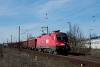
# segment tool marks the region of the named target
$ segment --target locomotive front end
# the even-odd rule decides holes
[[[67,34],[63,33],[58,34],[56,36],[57,38],[56,49],[58,52],[66,52],[70,51],[70,47],[68,43],[68,38]]]

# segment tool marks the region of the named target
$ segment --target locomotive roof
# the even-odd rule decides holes
[[[53,33],[60,34],[65,33],[63,32],[55,32]]]
[[[40,37],[46,35],[57,34],[55,35],[63,34],[67,34],[63,32],[51,32],[53,33],[45,34],[44,34],[38,37]]]

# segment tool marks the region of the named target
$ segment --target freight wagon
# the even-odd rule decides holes
[[[30,38],[26,41],[28,41],[28,49],[32,49],[35,50],[36,48],[36,44],[37,40],[36,37],[31,37],[33,38]]]

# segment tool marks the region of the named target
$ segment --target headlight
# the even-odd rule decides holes
[[[58,44],[59,43],[56,43],[56,47]]]
[[[62,44],[60,45],[64,45],[66,44]]]

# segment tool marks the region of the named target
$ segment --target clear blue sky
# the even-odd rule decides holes
[[[56,30],[60,29],[61,31],[66,32],[68,31],[69,27],[69,26],[67,22],[69,22],[73,25],[75,25],[79,26],[82,31],[83,31],[84,35],[88,37],[89,33],[89,29],[93,29],[93,31],[91,33],[98,35],[100,35],[100,0],[0,0],[0,42],[6,42],[8,38],[9,43],[10,41],[10,35],[13,35],[13,41],[17,41],[18,39],[18,26],[21,26],[21,33],[25,32],[26,30],[30,30],[25,33],[21,35],[21,40],[25,40],[26,39],[26,35],[28,34],[33,36],[37,36],[41,34],[41,27],[43,26],[47,26],[49,27],[49,31]],[[94,23],[93,20],[96,20]],[[47,20],[44,18],[48,18]],[[92,17],[95,16],[94,18]]]

